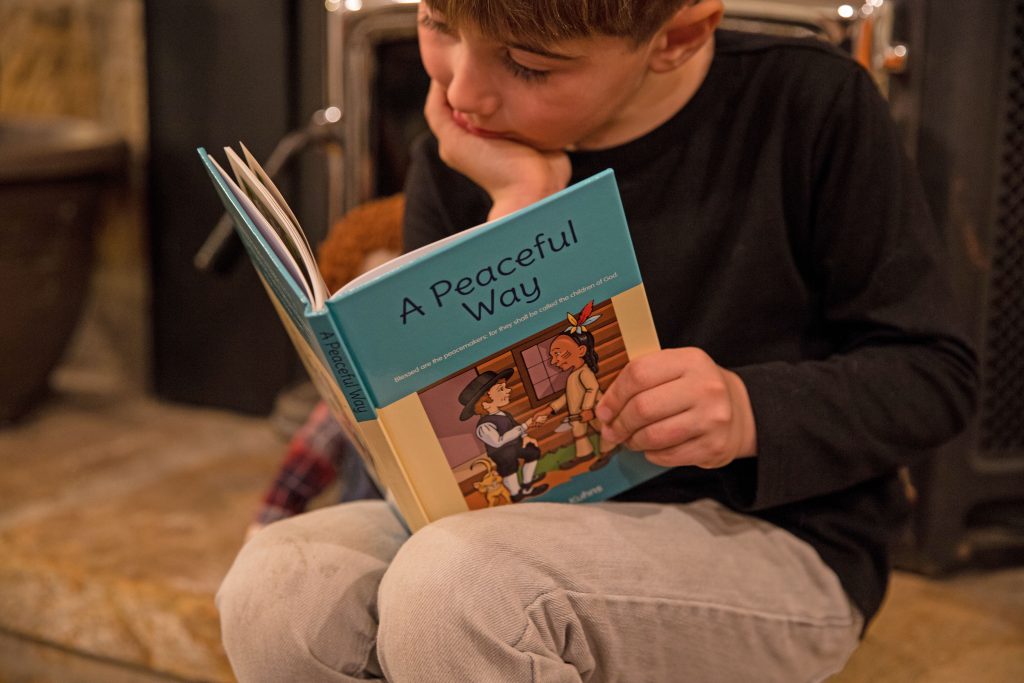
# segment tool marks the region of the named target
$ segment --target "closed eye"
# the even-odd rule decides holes
[[[550,75],[550,71],[530,68],[521,64],[514,59],[507,50],[502,57],[503,66],[515,77],[527,82],[539,82],[545,80]]]
[[[421,12],[418,17],[418,21],[421,26],[428,30],[443,34],[447,36],[455,36],[455,31],[447,24],[440,21],[425,13]]]

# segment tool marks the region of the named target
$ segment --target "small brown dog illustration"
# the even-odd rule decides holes
[[[488,507],[505,504],[512,504],[510,493],[503,483],[502,478],[496,471],[492,462],[487,458],[479,458],[471,463],[471,470],[478,465],[484,466],[486,471],[481,481],[476,482],[472,485],[485,497]]]

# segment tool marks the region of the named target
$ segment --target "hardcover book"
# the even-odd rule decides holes
[[[613,174],[609,169],[517,212],[407,253],[361,276],[334,293],[327,292],[310,247],[287,203],[254,158],[243,148],[244,160],[228,147],[229,174],[202,148],[198,152],[309,374],[380,485],[395,502],[412,531],[446,515],[490,506],[541,501],[574,503],[607,499],[665,470],[623,447],[604,448],[593,407],[629,360],[657,350],[659,346]]]

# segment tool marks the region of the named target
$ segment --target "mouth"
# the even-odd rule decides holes
[[[460,128],[473,135],[484,138],[495,139],[504,139],[508,137],[504,134],[498,132],[476,127],[468,119],[465,114],[456,110],[452,110],[452,119]]]

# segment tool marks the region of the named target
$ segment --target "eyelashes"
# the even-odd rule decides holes
[[[454,37],[455,33],[448,25],[438,21],[429,15],[421,12],[418,17],[418,23],[426,29]]]
[[[550,71],[538,70],[527,67],[515,61],[507,51],[503,55],[502,61],[506,69],[514,76],[522,80],[529,82],[542,82],[550,75]]]
[[[514,60],[506,48],[501,55],[502,66],[516,78],[529,83],[540,83],[548,78],[551,72],[527,67]],[[457,37],[457,33],[448,25],[435,19],[426,13],[421,13],[418,18],[418,22],[424,29],[435,32],[448,37]]]

